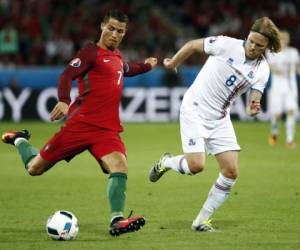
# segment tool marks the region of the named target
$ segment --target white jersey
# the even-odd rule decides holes
[[[267,58],[270,65],[274,65],[281,73],[272,72],[271,91],[278,93],[297,93],[296,67],[300,63],[299,54],[296,48],[286,47],[280,52],[275,54],[271,53],[267,53]]]
[[[247,60],[245,56],[244,41],[224,36],[210,37],[204,39],[204,50],[206,54],[210,55],[208,59],[204,65],[191,86],[187,91],[181,104],[186,107],[197,108],[201,117],[207,120],[216,120],[224,118],[229,112],[229,107],[236,97],[247,91],[250,87],[263,92],[270,74],[269,65],[264,57],[254,60]]]

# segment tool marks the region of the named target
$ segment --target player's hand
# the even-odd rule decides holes
[[[146,59],[144,63],[149,63],[153,69],[157,64],[157,58],[151,57],[150,57]]]
[[[260,112],[261,108],[261,106],[260,101],[252,100],[248,107],[248,113],[250,116],[254,116]]]
[[[65,116],[68,112],[69,108],[69,105],[63,102],[58,102],[53,109],[50,114],[50,120],[52,121],[59,120]]]
[[[173,60],[169,58],[165,58],[163,62],[165,68],[173,71],[176,73],[177,73],[177,69],[174,65],[172,61]]]

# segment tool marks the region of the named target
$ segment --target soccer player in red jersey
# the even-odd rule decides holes
[[[51,112],[50,118],[52,122],[66,116],[66,123],[44,146],[39,152],[29,144],[30,133],[26,130],[5,132],[2,136],[3,142],[15,145],[21,156],[26,169],[30,175],[35,176],[43,174],[58,162],[62,160],[70,161],[75,155],[87,150],[95,157],[105,173],[109,174],[108,191],[108,198],[111,210],[111,221],[109,231],[111,235],[116,236],[123,233],[139,230],[146,222],[143,216],[124,218],[123,214],[125,203],[125,198],[127,175],[128,168],[125,147],[119,135],[123,129],[119,117],[119,106],[121,98],[124,76],[132,76],[149,71],[157,65],[157,59],[152,57],[148,58],[143,62],[128,63],[124,61],[118,47],[126,33],[128,25],[128,16],[114,9],[105,16],[101,25],[101,37],[96,43],[89,43],[80,50],[61,75],[58,84],[58,102]],[[73,79],[77,79],[79,93],[76,99],[70,106],[70,92]]]

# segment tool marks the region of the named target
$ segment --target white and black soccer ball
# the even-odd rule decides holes
[[[68,211],[58,210],[60,211],[57,211],[49,217],[47,221],[46,228],[47,233],[52,239],[59,240],[70,240],[75,239],[79,231],[79,227],[77,218],[74,214]]]

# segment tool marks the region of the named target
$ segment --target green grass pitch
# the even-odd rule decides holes
[[[157,183],[149,183],[148,172],[154,161],[158,159],[163,152],[168,151],[177,154],[181,153],[181,146],[179,134],[179,127],[177,123],[167,124],[125,124],[125,131],[122,135],[128,149],[129,174],[127,196],[126,213],[133,209],[135,214],[142,214],[146,216],[147,222],[144,228],[138,232],[123,235],[117,238],[110,237],[107,230],[109,222],[109,209],[106,196],[107,178],[101,171],[95,160],[86,152],[78,156],[69,163],[60,162],[50,171],[39,177],[32,177],[27,174],[15,149],[11,145],[0,144],[0,249],[39,249],[140,249],[158,250],[171,249],[207,249],[211,250],[226,249],[281,249],[300,249],[300,149],[288,150],[284,144],[284,129],[282,123],[280,142],[274,149],[266,143],[269,132],[269,123],[243,123],[235,122],[234,124],[239,142],[242,148],[239,158],[239,179],[226,203],[215,213],[213,223],[220,232],[214,233],[196,233],[191,230],[191,223],[201,207],[211,186],[218,174],[218,168],[215,159],[209,155],[205,171],[198,175],[191,177],[169,172]],[[59,209],[71,210],[79,218],[80,230],[77,240],[68,242],[55,241],[48,238],[45,229],[46,220],[50,214]],[[0,127],[1,133],[7,129],[29,128],[32,133],[31,143],[40,148],[61,125],[32,122],[24,122],[20,124],[1,122]],[[300,124],[298,124],[297,142],[300,142]]]

